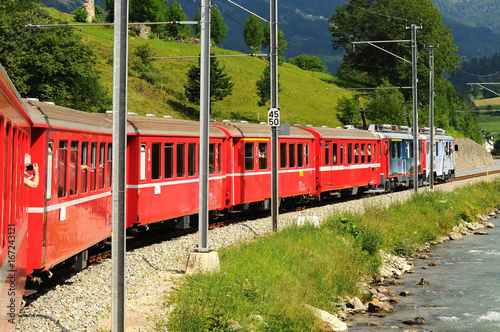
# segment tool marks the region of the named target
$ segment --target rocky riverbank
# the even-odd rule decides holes
[[[394,310],[394,305],[403,303],[405,298],[413,295],[412,287],[405,289],[405,283],[401,280],[404,275],[416,273],[413,268],[424,261],[431,260],[421,268],[426,269],[438,266],[432,259],[433,254],[432,250],[435,245],[441,244],[451,241],[459,241],[468,235],[487,235],[487,229],[496,228],[490,219],[500,213],[500,209],[493,210],[487,215],[477,215],[481,222],[468,223],[464,221],[453,229],[448,235],[417,249],[412,257],[399,257],[381,252],[383,263],[378,278],[370,283],[363,282],[362,287],[373,296],[373,300],[363,303],[357,298],[345,298],[340,308],[338,316],[346,323],[346,328],[355,331],[362,331],[366,329],[375,330],[384,330],[388,328],[379,318],[392,314]],[[428,323],[425,318],[416,316],[404,319],[399,322],[409,327],[402,330],[406,332],[421,331],[414,326],[424,326]],[[427,286],[431,283],[425,278],[417,278],[413,281],[413,285]],[[399,329],[401,326],[390,326],[391,329]],[[398,292],[393,288],[399,288]],[[336,331],[348,331],[346,329]]]

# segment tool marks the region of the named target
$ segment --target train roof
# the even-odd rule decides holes
[[[449,135],[445,129],[437,128],[435,129],[434,138],[436,140],[456,140],[451,136]],[[420,128],[419,130],[420,134],[424,135],[425,137],[430,139],[430,128],[428,127],[424,127],[426,128]]]
[[[30,115],[34,122],[34,127],[58,127],[97,132],[103,132],[112,133],[112,123],[101,114],[85,112],[56,105],[52,103],[43,102],[33,99],[25,99],[24,101],[27,106]]]
[[[303,128],[312,132],[316,132],[320,138],[327,138],[350,139],[378,139],[379,137],[375,132],[371,131],[358,129],[353,127],[343,128],[316,127],[303,127]]]
[[[177,119],[174,119],[166,117],[158,117],[150,115],[148,116],[140,116],[133,114],[127,115],[128,129],[127,128],[128,133],[155,135],[191,136],[200,136],[200,123],[197,121]],[[224,137],[227,135],[220,129],[209,125],[209,135],[212,137]],[[107,115],[111,117],[112,113]]]
[[[224,129],[233,137],[271,137],[271,127],[264,123],[258,124],[243,122],[215,122],[214,125]],[[298,127],[294,126],[290,126],[290,135],[280,135],[280,137],[307,138],[313,138],[312,134]]]
[[[27,108],[19,94],[2,65],[0,63],[0,102],[1,114],[14,123],[20,126],[27,128],[32,125],[32,120],[28,113]]]

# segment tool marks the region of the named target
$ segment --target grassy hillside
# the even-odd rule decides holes
[[[189,103],[184,96],[184,86],[187,72],[191,66],[198,63],[198,59],[166,60],[152,60],[152,69],[145,72],[140,70],[140,59],[134,55],[137,49],[148,43],[157,57],[198,56],[200,51],[200,46],[186,43],[172,42],[157,39],[146,40],[129,36],[129,65],[128,110],[140,114],[153,113],[159,115],[171,115],[175,118],[199,119],[199,106]],[[334,126],[341,125],[335,115],[335,109],[339,99],[344,96],[353,97],[351,92],[324,90],[328,88],[337,88],[332,82],[339,83],[336,78],[328,74],[321,74],[304,71],[292,65],[286,64],[279,67],[281,90],[278,103],[281,110],[281,122]],[[246,120],[254,122],[266,121],[268,106],[257,107],[256,83],[266,65],[266,60],[252,57],[225,57],[218,59],[232,78],[234,85],[233,95],[212,104],[212,117],[216,119]],[[81,29],[84,40],[94,48],[98,56],[98,67],[103,72],[102,82],[108,87],[110,96],[112,92],[113,28],[89,26]],[[239,54],[236,52],[212,47],[214,54]]]

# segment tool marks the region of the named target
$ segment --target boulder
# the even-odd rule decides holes
[[[392,313],[394,309],[393,308],[390,304],[376,300],[368,302],[368,312],[375,313],[382,313],[380,314]]]
[[[449,234],[450,241],[451,240],[463,240],[463,235],[460,234],[456,232],[453,232]]]
[[[313,313],[315,317],[321,321],[322,325],[324,331],[341,332],[348,332],[348,329],[347,325],[335,316],[325,311],[306,304],[305,307],[309,309]]]
[[[411,325],[423,325],[427,324],[426,320],[424,318],[420,317],[415,317],[417,318],[410,319],[403,321],[404,324]]]

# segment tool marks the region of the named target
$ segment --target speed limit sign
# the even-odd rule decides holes
[[[268,111],[268,125],[274,127],[276,127],[280,125],[280,110],[277,108],[270,108]]]

